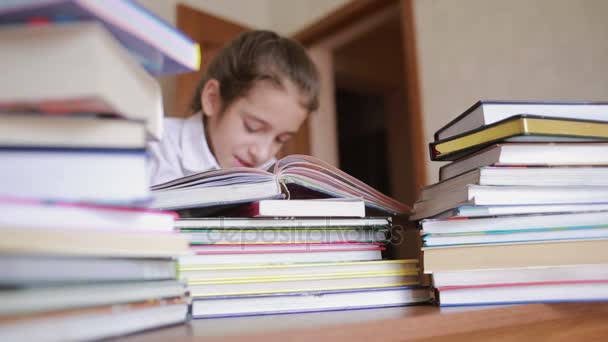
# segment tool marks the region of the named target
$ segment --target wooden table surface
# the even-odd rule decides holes
[[[128,342],[151,341],[218,341],[229,342],[288,341],[292,342],[305,341],[437,341],[441,340],[458,341],[472,340],[515,341],[521,342],[530,340],[585,341],[608,341],[608,303],[563,303],[559,304],[537,304],[495,307],[440,308],[433,306],[422,306],[300,314],[193,320],[187,324],[150,331],[121,338],[116,340]]]

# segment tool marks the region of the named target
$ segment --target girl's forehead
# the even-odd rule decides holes
[[[300,95],[294,87],[279,87],[268,82],[257,82],[257,84],[250,90],[246,96],[238,101],[240,112],[251,119],[259,120],[282,129],[297,131],[302,122],[306,119],[308,112],[302,104]]]

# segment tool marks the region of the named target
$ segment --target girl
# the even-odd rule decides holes
[[[308,115],[318,108],[319,80],[318,72],[303,47],[294,41],[280,36],[270,31],[250,31],[240,35],[221,50],[211,62],[206,73],[200,82],[193,97],[191,108],[194,115],[186,119],[166,118],[164,136],[160,142],[152,142],[149,146],[151,157],[151,180],[153,185],[207,170],[234,167],[268,167],[275,161],[274,157],[284,144],[295,134]]]

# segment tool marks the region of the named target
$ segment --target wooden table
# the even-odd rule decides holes
[[[530,340],[585,341],[608,341],[608,303],[566,303],[562,304],[540,304],[494,307],[439,308],[434,306],[424,306],[316,313],[215,319],[194,320],[186,324],[133,335],[117,339],[128,342],[151,341],[218,341],[229,342],[288,341],[292,342],[307,341],[437,341],[468,341],[473,340],[514,341],[521,342]]]

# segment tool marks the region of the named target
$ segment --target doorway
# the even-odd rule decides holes
[[[403,139],[391,131],[390,126],[394,126],[399,117],[405,114],[404,103],[397,108],[391,103],[393,96],[400,96],[404,88],[403,55],[401,47],[402,37],[399,17],[394,15],[367,32],[333,50],[338,144],[340,167],[344,170],[384,193],[394,196],[403,201],[409,200],[399,179],[403,176],[398,161],[406,157],[408,152],[403,149]]]
[[[387,141],[385,111],[383,98],[377,95],[354,92],[347,89],[337,88],[336,93],[336,104],[338,136],[338,147],[340,168],[344,171],[383,193],[392,196],[391,183],[388,170],[389,162],[387,155]]]
[[[321,73],[321,109],[310,121],[311,153],[331,162],[377,189],[407,204],[414,204],[419,190],[425,183],[425,164],[428,154],[423,138],[421,100],[419,88],[413,17],[413,5],[411,0],[354,0],[295,35],[309,50]],[[402,228],[410,225],[406,216],[395,218],[394,224],[405,243],[392,244],[391,253],[395,258],[419,258],[420,243],[417,230]]]

